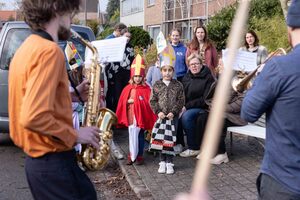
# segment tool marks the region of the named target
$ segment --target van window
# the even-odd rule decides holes
[[[17,29],[12,29],[8,31],[5,41],[2,51],[2,55],[0,59],[0,65],[1,69],[6,70],[8,71],[11,60],[14,55],[16,51],[20,46],[23,42],[31,33],[29,29],[21,28]]]
[[[72,37],[67,41],[71,41],[75,46],[80,55],[84,62],[85,58],[85,51],[86,47],[85,44],[82,43],[79,39],[75,38],[72,38]],[[65,51],[66,45],[66,41],[59,41],[58,44],[63,51]],[[82,36],[81,37],[86,40],[89,41],[88,35],[86,33],[82,32],[76,32],[78,33]],[[65,56],[66,65],[68,70],[69,70],[69,65],[67,61],[67,59]]]

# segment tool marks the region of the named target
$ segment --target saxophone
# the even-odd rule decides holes
[[[78,33],[71,29],[71,37],[78,39],[79,41],[91,50],[93,55],[92,59],[92,63],[88,77],[90,84],[88,95],[88,100],[86,104],[86,109],[85,109],[83,126],[97,126],[100,131],[100,149],[98,150],[94,148],[90,145],[82,145],[82,150],[78,157],[79,162],[83,165],[83,167],[93,171],[101,169],[105,166],[109,158],[110,154],[110,145],[113,135],[111,129],[112,125],[116,124],[117,118],[114,112],[106,108],[99,108],[99,96],[101,88],[100,84],[100,80],[101,66],[98,62],[98,52],[96,48],[92,44],[81,37]]]

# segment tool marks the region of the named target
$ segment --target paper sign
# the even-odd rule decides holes
[[[160,54],[167,46],[167,42],[162,32],[160,32],[156,39],[157,54]]]
[[[102,63],[107,62],[121,62],[123,59],[126,44],[127,40],[127,37],[117,37],[119,38],[108,39],[93,41],[92,44],[93,45],[97,48],[99,56],[98,62]],[[88,48],[86,48],[85,57],[85,63],[87,64],[91,64],[92,54],[91,50]]]
[[[239,50],[236,57],[232,69],[233,67],[233,70],[248,72],[250,72],[256,69],[257,67],[257,53],[247,52],[248,51]],[[226,50],[222,50],[222,60],[226,67],[226,64],[228,56],[228,49],[224,49]]]

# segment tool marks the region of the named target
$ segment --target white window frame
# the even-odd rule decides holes
[[[146,5],[151,6],[155,5],[155,0],[148,0],[148,4]]]
[[[125,16],[131,15],[139,12],[143,12],[144,10],[144,1],[138,0],[122,0],[121,3],[121,7],[120,5],[121,11],[121,15],[122,17]]]

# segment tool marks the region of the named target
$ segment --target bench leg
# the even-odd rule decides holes
[[[233,155],[233,136],[231,131],[230,134],[230,155]]]

